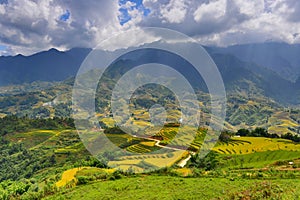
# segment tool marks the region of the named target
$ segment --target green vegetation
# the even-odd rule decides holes
[[[252,130],[241,129],[236,132],[225,131],[220,135],[220,140],[210,153],[205,158],[200,158],[198,154],[192,154],[200,149],[207,130],[201,127],[194,135],[186,134],[177,137],[178,125],[170,123],[157,133],[152,135],[155,130],[151,128],[147,129],[149,137],[130,136],[117,127],[107,127],[103,133],[113,143],[133,154],[128,156],[126,153],[108,152],[98,155],[100,161],[89,155],[75,131],[72,119],[66,118],[40,119],[31,119],[26,117],[6,116],[0,120],[3,126],[1,142],[0,175],[1,179],[0,188],[0,199],[63,199],[67,198],[76,199],[96,199],[101,193],[103,198],[160,198],[193,199],[198,198],[207,199],[291,199],[299,197],[300,182],[296,180],[300,177],[300,146],[297,135],[289,134],[275,135],[262,128],[256,128]],[[189,141],[193,141],[187,151],[176,149],[181,147]],[[179,162],[187,158],[191,156],[184,168],[178,167]],[[166,149],[161,147],[168,144],[175,149]],[[114,166],[122,171],[110,169],[106,166]],[[190,127],[184,127],[183,132],[189,133]],[[15,123],[19,124],[20,130],[16,129],[13,125]],[[162,149],[162,153],[156,153],[157,149]],[[133,172],[144,172],[137,175]],[[288,190],[291,185],[294,189]]]
[[[71,98],[73,78],[60,83],[35,83],[0,87],[0,200],[17,199],[151,199],[300,199],[300,109],[296,107],[288,108],[269,98],[288,100],[289,96],[269,90],[262,77],[240,70],[237,65],[242,65],[246,68],[253,68],[253,64],[245,65],[241,62],[230,62],[222,57],[218,59],[223,67],[225,62],[227,98],[225,130],[221,134],[215,147],[204,157],[200,157],[198,153],[202,146],[210,120],[215,123],[216,117],[211,115],[210,95],[197,89],[196,93],[201,111],[201,128],[195,132],[191,127],[180,126],[181,110],[187,109],[180,105],[175,95],[166,87],[154,84],[149,84],[139,88],[133,93],[129,103],[130,116],[124,123],[124,128],[128,125],[134,125],[134,136],[127,134],[116,125],[111,108],[111,94],[116,82],[124,72],[121,67],[129,61],[121,60],[104,75],[95,95],[95,108],[101,130],[96,128],[91,133],[83,131],[83,134],[90,134],[92,138],[100,134],[122,149],[102,152],[97,155],[97,159],[90,155],[77,134],[71,114]],[[161,104],[166,110],[166,122],[162,129],[152,126],[149,109],[155,104]],[[87,73],[87,75],[96,76],[95,70]],[[281,88],[282,82],[279,81],[276,89]],[[74,112],[80,112],[82,108],[74,108]],[[120,111],[128,109],[120,106]],[[178,134],[180,127],[183,133]],[[246,72],[247,78],[242,74]]]
[[[1,126],[0,132],[0,136],[2,136],[8,134],[8,133],[23,132],[29,131],[33,129],[48,129],[52,130],[63,129],[73,129],[74,127],[74,123],[73,119],[69,118],[58,118],[56,117],[52,119],[51,118],[45,119],[33,119],[26,117],[18,118],[20,117],[14,116],[7,116],[3,118],[0,118],[0,128]]]
[[[165,176],[153,176],[147,176],[131,178],[123,178],[119,180],[105,182],[101,181],[90,184],[79,186],[73,189],[67,190],[46,198],[47,199],[120,199],[118,198],[127,199],[258,199],[296,199],[300,196],[299,192],[300,184],[299,180],[288,179],[286,180],[274,180],[270,181],[241,179],[219,178],[185,178]]]

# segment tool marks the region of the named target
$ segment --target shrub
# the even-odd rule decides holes
[[[123,178],[122,177],[122,173],[121,172],[117,170],[116,172],[115,170],[114,174],[113,172],[109,178],[109,180],[115,180]]]
[[[88,183],[89,180],[88,177],[84,176],[78,176],[77,179],[78,180],[77,184],[80,185]]]

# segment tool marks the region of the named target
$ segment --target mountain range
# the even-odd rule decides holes
[[[215,47],[204,47],[211,56],[216,64],[221,74],[224,81],[227,93],[235,94],[236,93],[246,93],[249,95],[262,95],[275,100],[280,103],[288,105],[295,105],[299,104],[300,84],[300,79],[298,79],[300,72],[300,45],[292,45],[281,43],[265,43],[261,44],[253,44],[230,46],[225,48]],[[75,76],[81,64],[92,49],[82,48],[75,48],[64,52],[52,49],[29,56],[18,55],[16,56],[4,56],[0,57],[0,86],[4,86],[16,84],[30,83],[36,81],[45,81],[50,82],[57,81],[61,81]],[[138,57],[130,57],[122,58],[115,62],[115,68],[119,73],[122,66],[131,63],[131,65],[137,65],[142,61],[154,59],[159,60],[160,58],[157,52],[142,50]],[[184,74],[193,76],[194,72],[187,67],[183,67],[188,63],[174,59],[170,59],[166,64],[172,65]],[[194,77],[194,81],[198,81],[202,77]],[[205,90],[205,86],[200,89]]]

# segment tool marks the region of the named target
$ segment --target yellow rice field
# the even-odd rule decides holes
[[[248,154],[256,152],[273,151],[277,150],[296,151],[300,151],[300,144],[293,143],[292,141],[283,139],[274,139],[259,137],[242,137],[238,138],[235,138],[227,144],[225,143],[218,145],[212,149],[220,153],[225,154]]]

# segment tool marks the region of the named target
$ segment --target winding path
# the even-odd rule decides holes
[[[148,137],[144,137],[142,136],[138,137],[137,135],[133,135],[133,137],[138,138],[146,139],[151,141],[155,141],[155,146],[162,148],[178,151],[182,151],[183,149],[176,148],[174,147],[170,147],[162,145],[160,145],[160,140]],[[189,152],[189,156],[186,158],[180,161],[178,164],[179,167],[183,168],[187,163],[190,159],[192,154],[193,155],[196,153],[188,151]]]

